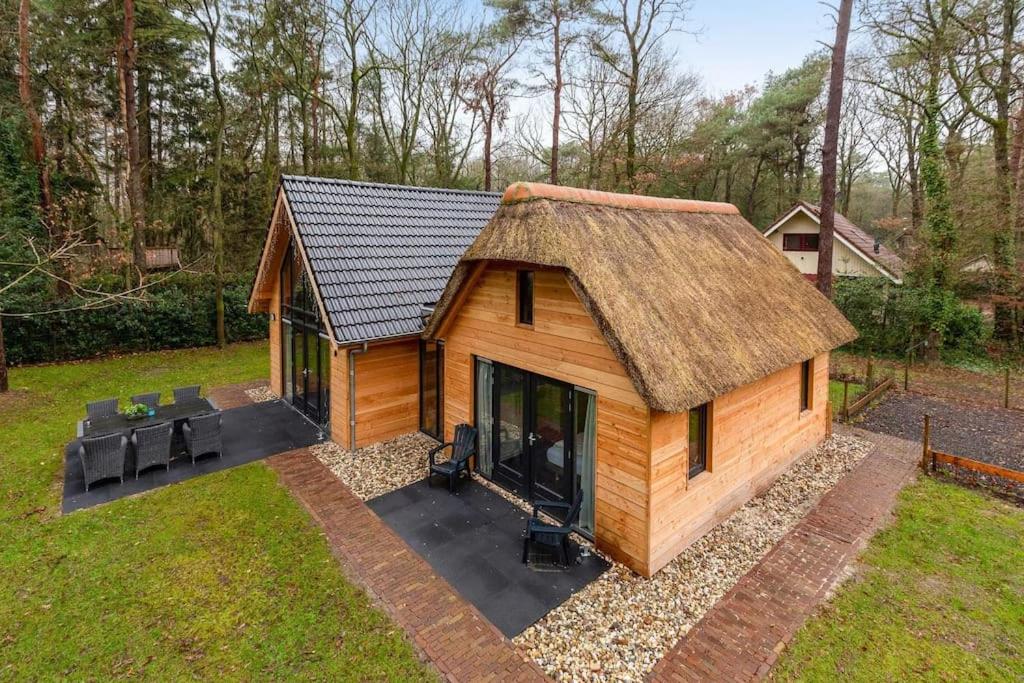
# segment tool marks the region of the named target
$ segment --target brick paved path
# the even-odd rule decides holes
[[[218,409],[225,410],[253,404],[252,399],[245,393],[245,389],[254,389],[268,386],[266,379],[247,382],[220,386],[211,388],[208,393],[208,397]]]
[[[541,669],[531,660],[526,659],[508,640],[469,603],[456,593],[446,581],[434,574],[430,566],[385,524],[334,475],[305,448],[271,457],[266,461],[322,527],[334,554],[342,563],[350,577],[370,592],[407,633],[422,653],[451,681],[547,681]]]
[[[664,656],[649,677],[655,682],[684,681],[736,681],[761,679],[765,676],[796,631],[845,576],[846,569],[888,517],[900,489],[913,478],[921,445],[889,436],[849,428],[849,433],[875,443],[875,448],[848,474],[747,574]]]

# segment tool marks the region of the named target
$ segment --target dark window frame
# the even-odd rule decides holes
[[[808,252],[815,252],[819,250],[819,235],[816,233],[789,233],[783,235],[783,251]]]
[[[687,478],[692,479],[705,471],[709,471],[711,432],[711,424],[713,408],[710,402],[691,408],[688,412],[688,445]],[[693,434],[689,433],[689,428],[692,424],[694,412],[698,414],[698,433],[695,439]],[[695,461],[693,455],[695,443],[701,457]]]
[[[813,387],[813,359],[802,361],[800,371],[800,412],[808,411],[812,409],[813,399],[812,393]]]
[[[516,285],[517,325],[532,327],[534,322],[535,276],[535,272],[531,270],[517,270]]]
[[[443,410],[444,404],[444,341],[429,342],[421,339],[419,343],[419,398],[418,402],[419,410],[419,431],[440,441],[444,441],[444,414]],[[434,343],[435,363],[435,407],[435,433],[425,428],[424,419],[425,414],[424,407],[424,383],[425,375],[424,370],[428,343]]]

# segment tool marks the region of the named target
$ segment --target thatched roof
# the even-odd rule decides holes
[[[726,204],[620,195],[521,182],[508,188],[495,215],[460,260],[424,333],[435,335],[476,261],[489,260],[565,268],[568,281],[630,376],[638,392],[652,409],[678,413],[854,339],[857,331],[733,206]]]

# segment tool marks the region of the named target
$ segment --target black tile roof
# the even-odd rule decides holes
[[[502,195],[495,193],[401,186],[299,176],[282,176],[282,186],[338,344],[415,334],[423,329],[420,305],[436,303],[460,257],[497,210]]]

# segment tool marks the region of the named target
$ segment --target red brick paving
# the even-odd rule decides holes
[[[844,577],[846,569],[889,516],[899,490],[913,478],[921,445],[884,435],[850,429],[851,433],[874,442],[875,448],[848,474],[747,574],[667,653],[654,669],[649,679],[656,682],[697,681],[736,681],[763,679],[794,634]]]
[[[209,390],[208,397],[218,409],[225,410],[253,404],[252,399],[246,394],[245,390],[269,386],[265,379],[248,382],[214,387]]]
[[[534,661],[526,658],[473,606],[458,595],[445,580],[433,573],[431,567],[370,510],[327,468],[305,448],[271,457],[266,461],[322,527],[333,552],[352,579],[364,587],[405,630],[415,645],[437,668],[448,681],[542,681],[548,679]]]

